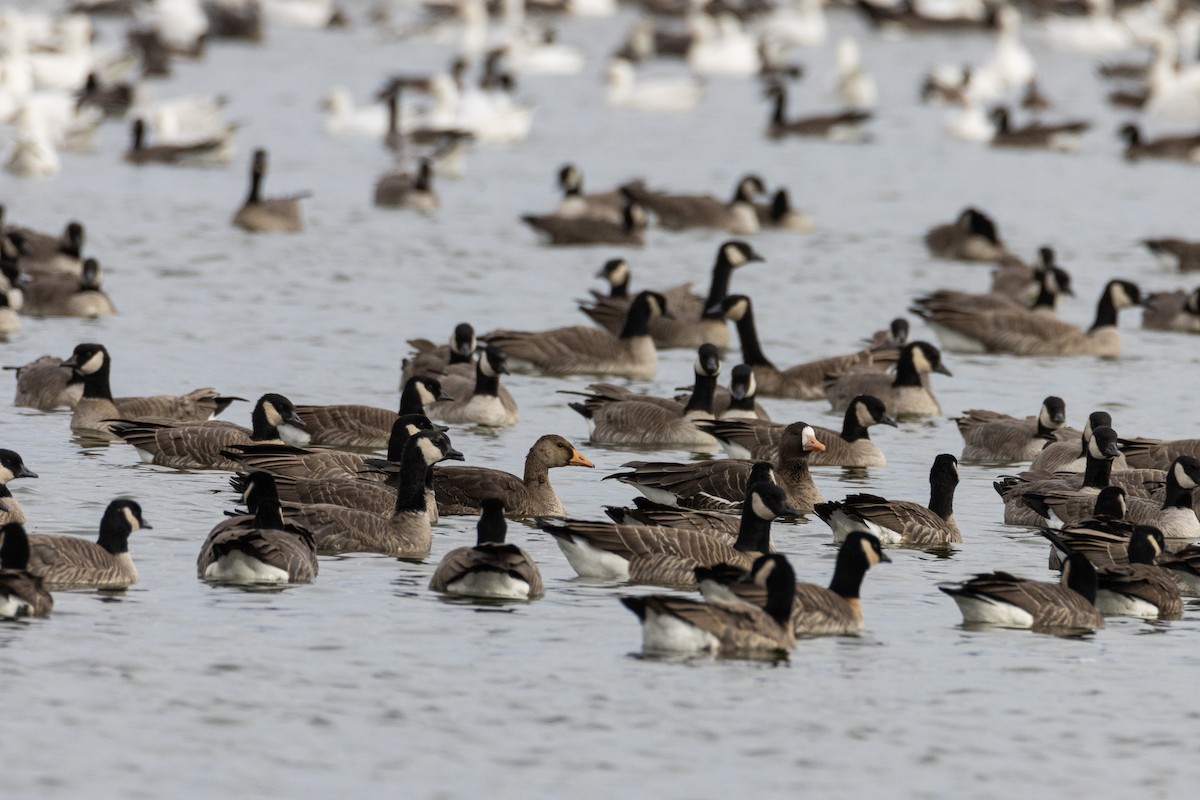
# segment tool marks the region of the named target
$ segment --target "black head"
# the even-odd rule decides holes
[[[918,374],[936,372],[948,376],[952,376],[951,372],[946,368],[942,362],[940,350],[935,346],[927,342],[919,341],[907,344],[902,350],[900,358],[909,362]]]
[[[66,225],[62,238],[62,242],[65,250],[76,257],[80,256],[84,243],[85,234],[83,225],[77,221],[71,221]]]
[[[958,462],[956,457],[951,454],[942,453],[936,457],[930,471],[930,484],[941,483],[956,486],[959,482]]]
[[[449,345],[451,353],[458,356],[461,361],[468,362],[472,359],[477,346],[476,335],[473,326],[468,323],[459,323],[454,330]]]
[[[751,262],[766,260],[746,242],[739,240],[729,240],[720,245],[717,257],[718,263],[723,263],[735,268]]]
[[[1166,551],[1164,537],[1161,530],[1155,527],[1139,525],[1131,531],[1127,552],[1130,564],[1153,564],[1159,555]]]
[[[279,503],[278,492],[274,476],[267,472],[260,470],[249,472],[244,481],[241,500],[252,514],[256,513],[257,509],[265,503]]]
[[[89,289],[99,289],[101,283],[100,266],[95,258],[86,258],[82,265],[82,274],[81,285]]]
[[[1048,246],[1043,246],[1038,249],[1040,265],[1044,268],[1050,268],[1054,266],[1055,258],[1055,253],[1054,249]]]
[[[496,345],[488,344],[480,356],[479,368],[486,376],[493,377],[503,374],[510,374],[507,364],[507,357],[503,349]]]
[[[658,292],[650,291],[642,291],[636,295],[630,309],[631,315],[637,309],[651,318],[659,316],[670,318],[670,314],[665,296]]]
[[[752,367],[746,364],[738,364],[731,372],[730,393],[734,400],[742,400],[756,395],[756,382]]]
[[[420,431],[412,435],[405,449],[405,454],[414,449],[420,453],[426,465],[430,466],[444,460],[465,460],[464,455],[453,447],[445,431],[432,430],[430,431]]]
[[[872,395],[858,395],[850,403],[855,409],[856,419],[861,426],[866,427],[876,424],[885,424],[898,428],[898,421],[887,413],[885,402]]]
[[[252,172],[259,175],[264,174],[267,168],[267,153],[264,149],[260,148],[253,151],[251,167]]]
[[[1194,315],[1200,316],[1200,288],[1198,288],[1190,294],[1189,294],[1185,302],[1185,310]]]
[[[20,523],[9,523],[0,528],[0,568],[23,571],[27,568],[30,556],[30,549],[25,529]]]
[[[486,542],[501,543],[505,542],[507,527],[507,522],[504,514],[505,508],[503,499],[498,497],[489,497],[481,500],[481,514],[477,526],[477,541],[480,545]]]
[[[737,184],[736,191],[739,198],[747,200],[751,200],[766,193],[766,188],[764,182],[758,175],[752,174],[747,174],[740,179]]]
[[[766,461],[758,461],[753,464],[746,484],[748,493],[759,485],[765,483],[775,485],[777,482],[773,467],[771,463]]]
[[[1048,396],[1044,400],[1039,413],[1039,422],[1045,429],[1056,430],[1064,425],[1066,421],[1065,402],[1060,396]]]
[[[706,314],[711,315],[719,314],[726,319],[739,323],[752,309],[752,303],[749,297],[745,295],[727,295],[724,299],[706,310]]]
[[[256,405],[252,416],[258,417],[259,414],[267,425],[278,430],[281,426],[288,425],[303,429],[306,425],[302,418],[297,414],[294,404],[286,397],[277,393],[268,393],[261,396]]]
[[[883,550],[881,542],[875,535],[865,531],[854,531],[849,533],[839,549],[837,563],[839,567],[844,563],[852,563],[860,567],[863,571],[881,562],[892,562]]]
[[[28,468],[19,454],[9,449],[0,449],[0,484],[6,484],[11,480],[17,478],[36,478],[39,476]]]
[[[1105,460],[1112,460],[1119,456],[1118,437],[1115,431],[1111,427],[1103,426],[1093,430],[1093,434],[1088,444],[1088,454],[1093,458]]]
[[[449,431],[447,427],[434,424],[426,415],[419,413],[402,414],[396,420],[393,427],[400,426],[406,429],[410,434],[414,434],[419,431],[424,430],[428,430]]]
[[[1095,568],[1084,554],[1076,552],[1068,555],[1067,559],[1063,564],[1062,568],[1061,583],[1084,597],[1091,603],[1095,603],[1098,586],[1098,578]]]
[[[891,343],[899,345],[904,345],[908,339],[910,331],[910,325],[907,319],[903,317],[899,317],[892,320],[889,327]]]
[[[1094,516],[1102,518],[1122,519],[1127,511],[1127,497],[1125,489],[1119,486],[1109,486],[1100,490],[1093,509]]]
[[[82,343],[75,347],[71,356],[63,361],[63,366],[71,367],[78,374],[84,376],[90,375],[100,371],[111,361],[107,350],[103,345],[95,343]]]
[[[610,285],[615,286],[621,285],[627,283],[629,279],[630,269],[628,262],[622,258],[614,258],[606,262],[597,274],[597,277],[605,279]]]
[[[1183,490],[1190,492],[1200,485],[1200,460],[1190,456],[1179,456],[1173,463],[1170,468],[1171,475]]]
[[[1143,301],[1140,287],[1136,284],[1127,280],[1115,279],[1108,283],[1105,290],[1106,294],[1116,308],[1123,308],[1141,305]]]
[[[764,610],[781,625],[788,625],[795,596],[796,578],[794,571],[786,557],[781,554],[771,554],[762,556],[755,560],[747,576],[753,583],[766,589],[767,597]]]
[[[1095,411],[1089,415],[1088,420],[1082,433],[1085,440],[1091,440],[1094,430],[1101,427],[1111,427],[1112,423],[1111,415],[1106,412],[1100,411]]]
[[[714,345],[707,343],[700,346],[694,368],[696,376],[719,376],[721,365],[719,349]]]
[[[568,163],[561,166],[557,174],[559,188],[569,193],[576,193],[582,190],[583,181],[582,174],[574,164]]]
[[[775,484],[761,481],[747,491],[746,503],[752,513],[760,519],[769,521],[783,515],[794,516],[802,516],[800,512],[789,504],[784,490]]]
[[[967,207],[959,217],[959,226],[971,234],[983,237],[995,244],[999,243],[998,233],[994,221],[984,213],[972,207]]]
[[[1141,135],[1139,127],[1134,123],[1130,122],[1121,126],[1118,131],[1118,136],[1130,147],[1135,147],[1141,143]]]
[[[420,401],[422,407],[427,406],[438,400],[451,400],[455,399],[444,392],[439,381],[435,378],[423,375],[409,377],[405,385],[405,392],[412,392]]]

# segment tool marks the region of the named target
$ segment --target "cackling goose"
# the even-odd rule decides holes
[[[38,576],[51,588],[69,589],[90,588],[113,590],[122,590],[138,582],[138,572],[129,552],[128,541],[130,535],[139,530],[152,528],[143,517],[140,505],[132,500],[118,499],[108,505],[101,520],[98,539],[95,543],[78,536],[35,534],[28,536],[30,551],[29,571]]]
[[[430,419],[455,424],[473,424],[490,427],[504,427],[516,424],[519,418],[516,401],[508,390],[500,384],[500,374],[509,374],[506,355],[500,347],[489,344],[480,352],[473,377],[450,374],[441,379],[442,397],[425,408]]]
[[[401,170],[390,171],[379,178],[374,187],[374,204],[379,207],[402,208],[428,213],[435,211],[440,207],[440,201],[432,186],[432,167],[429,158],[422,158],[415,176],[410,172]]]
[[[765,187],[759,176],[747,175],[738,180],[732,197],[727,203],[709,195],[674,194],[667,192],[650,190],[638,183],[627,184],[621,188],[631,199],[653,213],[663,227],[672,230],[682,230],[696,228],[714,228],[724,230],[735,235],[748,235],[759,231],[759,219],[754,203],[757,198],[765,193]]]
[[[1145,329],[1194,333],[1200,333],[1200,287],[1190,293],[1182,291],[1150,293],[1145,299],[1141,325]]]
[[[618,245],[640,247],[644,245],[644,230],[647,224],[646,210],[636,202],[627,201],[625,205],[619,222],[585,217],[566,217],[555,215],[522,215],[521,220],[538,232],[546,236],[548,245]]]
[[[1021,419],[997,412],[977,409],[964,411],[961,416],[953,418],[964,441],[964,447],[961,458],[964,462],[1005,463],[1031,461],[1048,444],[1059,440],[1055,435],[1065,424],[1065,404],[1061,397],[1048,396],[1044,400],[1037,416]]]
[[[952,597],[958,604],[965,624],[980,624],[1045,631],[1088,631],[1105,627],[1104,618],[1095,605],[1098,583],[1096,571],[1084,555],[1074,554],[1064,563],[1060,585],[1029,580],[1003,572],[981,574],[961,584],[953,585],[939,585],[939,589]]]
[[[1140,129],[1135,123],[1126,123],[1119,130],[1119,136],[1125,143],[1123,154],[1127,160],[1134,161],[1143,158],[1178,160],[1193,162],[1200,161],[1200,134],[1164,137],[1149,140],[1143,139]]]
[[[22,309],[27,315],[41,317],[64,316],[91,318],[116,314],[116,309],[101,287],[99,263],[94,259],[89,257],[83,263],[81,276],[64,273],[49,273],[37,277],[24,287],[24,304]]]
[[[872,113],[868,111],[850,109],[837,113],[789,119],[787,117],[787,91],[782,83],[774,82],[766,89],[766,96],[773,104],[771,116],[768,123],[766,134],[770,139],[780,139],[791,136],[826,138],[835,141],[858,142],[863,141],[867,138],[860,126],[872,118]]]

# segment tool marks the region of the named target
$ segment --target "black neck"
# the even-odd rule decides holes
[[[251,171],[251,177],[249,190],[246,202],[248,204],[256,204],[260,202],[261,185],[263,178],[263,172],[256,164]]]
[[[426,473],[429,469],[418,443],[410,439],[410,443],[405,449],[400,464],[399,479],[397,487],[397,496],[394,513],[409,512],[426,512],[425,483]]]
[[[786,104],[786,91],[781,87],[779,87],[775,93],[775,101],[771,121],[779,126],[785,124]]]
[[[610,285],[610,298],[628,298],[629,278],[627,278],[619,283],[614,283]]]
[[[771,520],[764,520],[753,512],[753,502],[748,500],[743,505],[743,510],[737,539],[734,545],[735,549],[742,552],[751,552],[765,554],[769,553],[771,542],[770,534],[771,528]]]
[[[400,462],[403,458],[406,446],[411,437],[408,426],[397,422],[393,427],[389,440],[387,452],[387,461]]]
[[[1086,459],[1083,486],[1089,488],[1103,489],[1109,485],[1113,459],[1097,458],[1092,456],[1085,447]]]
[[[278,429],[268,421],[265,411],[262,404],[257,404],[252,413],[252,424],[251,441],[261,441],[278,440],[280,437]]]
[[[506,530],[507,524],[501,508],[495,508],[491,509],[484,507],[477,529],[477,546],[487,544],[504,544],[506,540]]]
[[[431,187],[432,177],[431,172],[431,168],[428,161],[422,161],[418,171],[417,180],[415,184],[415,188],[421,191],[429,191]]]
[[[1172,464],[1168,469],[1164,494],[1163,509],[1174,508],[1192,508],[1192,498],[1193,490],[1185,489],[1179,484],[1176,474],[1177,464]]]
[[[858,418],[858,414],[860,407],[859,403],[852,402],[845,413],[842,431],[841,438],[848,443],[852,443],[861,440],[869,440],[869,432],[867,427],[861,424]]]
[[[896,366],[896,375],[892,385],[895,387],[914,387],[922,385],[921,379],[921,375],[914,366],[912,356],[912,350],[904,350],[901,354]]]
[[[752,308],[747,307],[743,315],[736,323],[738,333],[742,351],[742,362],[752,367],[761,366],[775,368],[773,363],[763,353],[758,337]]]
[[[714,398],[718,379],[716,375],[702,374],[696,374],[692,393],[684,410],[685,415],[691,412],[702,412],[712,415]]]
[[[495,374],[490,376],[486,374],[483,369],[483,359],[482,357],[476,367],[476,379],[474,393],[476,395],[491,396],[497,396],[500,384],[499,374]]]
[[[1117,326],[1117,309],[1112,298],[1112,291],[1106,288],[1098,304],[1095,320],[1091,330],[1106,326]]]
[[[425,410],[420,395],[418,387],[421,385],[418,381],[410,380],[403,388],[400,400],[399,415],[414,414],[424,414]]]
[[[130,534],[128,523],[124,518],[124,511],[118,510],[111,512],[106,512],[101,523],[97,544],[109,553],[116,555],[128,552],[128,538]]]
[[[956,486],[954,482],[947,480],[943,477],[936,477],[931,480],[931,493],[928,508],[943,519],[949,519],[953,514],[953,503]]]
[[[861,584],[866,571],[862,561],[863,555],[853,549],[844,547],[839,552],[834,571],[829,587],[835,594],[847,599],[855,599],[859,597]]]
[[[634,300],[627,314],[624,326],[620,334],[620,338],[625,339],[637,336],[644,336],[649,335],[649,329],[650,311],[648,301],[644,298],[639,298]]]
[[[733,269],[722,250],[713,268],[708,296],[705,302],[705,309],[707,310],[722,303],[727,295],[730,280]]]
[[[277,493],[269,496],[258,498],[254,519],[254,526],[261,529],[284,530],[284,524],[280,502]]]
[[[83,398],[112,400],[112,396],[109,379],[111,362],[106,357],[100,368],[94,373],[82,375],[84,389]]]

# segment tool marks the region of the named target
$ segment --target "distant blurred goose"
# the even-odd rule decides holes
[[[143,517],[140,505],[132,500],[118,499],[108,505],[101,520],[98,541],[92,542],[77,536],[37,534],[28,536],[31,553],[28,571],[39,576],[49,588],[71,588],[124,589],[138,581],[138,572],[129,553],[128,543],[129,535],[139,530],[152,528]]]
[[[81,276],[62,273],[52,273],[38,276],[25,287],[23,311],[31,316],[67,316],[93,318],[115,314],[116,310],[112,302],[101,287],[100,266],[94,258],[86,258],[83,263]]]
[[[472,547],[459,547],[448,552],[443,556],[434,573],[429,586],[431,590],[460,596],[530,600],[544,595],[544,585],[536,563],[524,549],[505,542],[507,525],[504,514],[504,504],[501,498],[487,498],[482,501],[482,512],[478,523],[476,545]]]
[[[1173,292],[1158,292],[1149,294],[1144,301],[1145,310],[1142,316],[1142,327],[1146,329],[1195,333],[1200,333],[1200,287],[1189,294],[1181,290]]]
[[[251,163],[249,192],[245,201],[232,220],[233,225],[250,232],[299,232],[303,230],[303,225],[299,201],[310,195],[307,191],[283,197],[264,198],[260,195],[267,167],[267,152],[261,148],[254,151]]]
[[[296,407],[296,413],[304,423],[305,430],[313,446],[354,447],[377,449],[388,447],[396,420],[400,415],[424,413],[436,403],[456,399],[444,391],[439,380],[419,374],[406,380],[400,398],[399,411],[357,404],[301,405]]]
[[[565,217],[557,215],[522,215],[521,220],[548,238],[547,243],[553,245],[592,245],[607,244],[641,247],[644,243],[644,232],[647,222],[645,209],[637,203],[625,202],[620,223],[604,219],[585,217]]]
[[[702,95],[702,84],[692,76],[676,76],[639,79],[632,63],[627,58],[615,57],[610,62],[605,74],[607,104],[612,107],[654,112],[688,112],[696,106]]]
[[[1182,271],[1200,271],[1200,243],[1176,238],[1144,239],[1142,243],[1154,255],[1162,260],[1169,262],[1171,266]]]
[[[811,217],[791,205],[790,196],[786,188],[780,188],[775,192],[770,202],[760,202],[754,204],[760,227],[764,229],[772,229],[787,230],[797,232],[810,232],[815,229],[815,223]]]
[[[374,192],[374,205],[381,207],[404,208],[429,213],[437,210],[440,206],[439,198],[432,188],[432,167],[429,159],[422,158],[416,174],[401,170],[392,171],[385,174],[376,182]]]
[[[1031,472],[1055,473],[1060,471],[1081,472],[1085,471],[1088,442],[1092,439],[1092,432],[1098,427],[1112,427],[1112,417],[1107,412],[1098,411],[1090,413],[1082,431],[1076,433],[1073,429],[1064,427],[1057,432],[1058,441],[1048,443],[1035,457],[1030,467]],[[1130,467],[1123,454],[1118,456],[1114,463],[1114,469],[1123,470]],[[1078,434],[1078,438],[1073,438],[1072,434]]]
[[[759,230],[758,215],[754,206],[755,200],[766,192],[762,179],[755,175],[746,175],[737,182],[733,197],[727,202],[710,195],[696,194],[678,194],[647,189],[639,183],[626,184],[621,188],[632,200],[652,212],[663,227],[672,230],[683,230],[695,228],[718,228],[735,235],[753,234]]]
[[[204,166],[229,162],[231,156],[231,142],[229,137],[208,139],[188,144],[166,144],[150,145],[146,144],[146,123],[139,117],[133,122],[131,147],[126,152],[124,157],[126,161],[136,165],[157,164],[171,165]]]
[[[468,375],[474,371],[473,361],[477,346],[476,334],[473,327],[468,323],[458,323],[447,345],[439,345],[427,339],[411,339],[406,342],[414,350],[402,362],[401,387],[413,376],[420,375],[436,377],[457,369]]]
[[[836,141],[857,142],[865,139],[865,134],[859,126],[871,119],[872,115],[869,111],[851,109],[833,114],[787,119],[787,89],[780,83],[772,83],[767,92],[767,97],[774,102],[772,113],[766,131],[768,138],[777,139],[793,136],[826,138]]]
[[[573,164],[568,163],[562,166],[558,173],[558,183],[564,194],[554,214],[559,217],[599,219],[616,224],[622,224],[624,220],[623,212],[627,202],[627,196],[620,190],[584,194],[583,189],[583,173]]]
[[[999,105],[991,112],[990,117],[995,126],[995,132],[989,143],[994,147],[1031,148],[1046,148],[1062,151],[1074,151],[1079,148],[1080,138],[1092,125],[1088,121],[1075,121],[1053,124],[1034,122],[1018,128],[1011,125],[1008,109]]]
[[[1124,155],[1127,160],[1135,161],[1141,158],[1176,160],[1191,162],[1200,162],[1200,134],[1163,137],[1155,139],[1143,139],[1139,127],[1133,123],[1127,123],[1119,129],[1119,135],[1125,141]]]
[[[944,364],[939,350],[928,342],[909,342],[901,349],[894,375],[865,368],[853,367],[843,372],[827,374],[823,384],[833,412],[843,412],[856,395],[867,394],[877,397],[896,418],[906,418],[941,415],[941,408],[928,383],[928,375],[933,372],[949,376],[953,375]]]
[[[986,214],[970,206],[962,212],[954,223],[939,225],[932,228],[925,234],[924,241],[931,254],[936,257],[955,260],[992,262],[997,261],[1008,252],[999,236],[995,223]]]

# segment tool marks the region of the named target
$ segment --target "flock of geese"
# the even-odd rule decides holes
[[[964,449],[932,458],[928,503],[861,493],[827,501],[812,478],[812,465],[875,471],[888,463],[870,430],[943,415],[931,376],[951,376],[944,353],[1117,357],[1119,312],[1142,306],[1144,328],[1200,333],[1200,290],[1152,294],[1119,277],[1105,284],[1090,328],[1077,328],[1056,315],[1059,298],[1073,295],[1071,277],[1047,246],[1028,264],[1006,246],[998,223],[973,206],[924,235],[931,258],[994,264],[992,291],[976,295],[949,288],[911,299],[911,311],[939,341],[912,340],[904,317],[843,351],[780,367],[763,352],[751,297],[731,289],[738,272],[771,258],[747,239],[765,228],[807,233],[815,223],[757,174],[743,175],[726,198],[652,188],[642,179],[588,194],[579,167],[567,163],[556,176],[563,195],[555,210],[520,217],[551,245],[642,246],[646,226],[722,231],[703,296],[689,284],[641,289],[627,257],[608,258],[596,275],[608,285],[580,304],[581,324],[542,330],[480,329],[468,323],[409,342],[397,408],[301,404],[270,390],[253,400],[248,427],[216,417],[242,399],[205,387],[183,395],[117,397],[111,384],[114,354],[93,341],[15,368],[16,405],[46,411],[70,409],[70,431],[83,438],[131,444],[130,458],[173,470],[225,470],[242,506],[214,526],[196,555],[199,580],[236,585],[302,584],[317,580],[322,557],[365,552],[420,562],[430,557],[434,526],[443,516],[478,516],[477,540],[443,554],[429,585],[434,592],[524,602],[547,592],[534,558],[507,539],[508,519],[521,519],[552,537],[575,572],[585,578],[700,591],[702,599],[676,592],[619,598],[641,620],[645,652],[777,658],[808,636],[857,634],[864,629],[861,582],[894,546],[938,551],[970,544],[953,517],[960,463],[1029,466],[995,481],[1005,523],[1042,529],[1061,581],[1049,584],[997,571],[938,587],[957,602],[965,622],[1071,633],[1103,628],[1105,615],[1177,619],[1200,582],[1200,441],[1118,437],[1110,414],[1094,411],[1080,430],[1070,428],[1063,399],[1052,395],[1028,418],[977,408],[955,417]],[[374,204],[437,213],[434,175],[460,175],[464,147],[475,141],[521,141],[532,116],[512,95],[516,74],[571,74],[572,49],[518,27],[497,47],[486,49],[488,9],[468,0],[451,9],[463,28],[463,50],[448,75],[391,77],[373,107],[357,109],[343,91],[330,92],[327,132],[378,135],[397,156],[374,186]],[[131,58],[92,50],[87,3],[50,27],[9,9],[0,18],[8,36],[0,98],[20,131],[7,167],[21,175],[51,174],[28,166],[105,118],[130,118],[132,166],[227,163],[234,130],[205,99],[146,106],[134,87],[113,80]],[[763,75],[769,137],[814,136],[860,143],[878,94],[853,40],[838,46],[840,112],[800,119],[787,114],[788,85],[801,71],[780,58],[793,46],[825,38],[820,0],[801,0],[795,8],[748,8],[721,2],[678,23],[678,10],[658,2],[619,48],[607,73],[609,105],[686,114],[704,90],[693,80],[640,85],[636,70],[652,58],[684,58],[696,73]],[[453,426],[512,427],[520,422],[518,404],[504,383],[528,373],[606,380],[563,391],[562,402],[581,416],[591,443],[613,447],[677,449],[717,458],[676,462],[632,460],[605,477],[639,493],[629,506],[608,506],[606,521],[569,516],[550,479],[551,469],[595,466],[569,439],[549,433],[532,442],[521,475],[470,463],[451,441]],[[25,531],[26,515],[7,483],[36,476],[14,450],[0,450],[0,617],[49,615],[52,589],[124,590],[138,581],[129,538],[149,526],[137,502],[117,498],[105,510],[97,540]],[[1083,121],[1014,126],[1002,101],[1020,91],[1028,108],[1042,103],[1014,7],[981,5],[978,15],[931,16],[910,2],[890,8],[859,0],[857,8],[875,25],[917,32],[953,28],[996,30],[995,58],[979,66],[931,71],[922,96],[976,114],[985,102],[994,146],[1064,148],[1088,127]],[[116,311],[100,286],[99,262],[85,255],[85,226],[72,220],[59,235],[12,224],[0,215],[1,333],[19,331],[20,315],[102,317]],[[345,16],[325,3],[254,2],[161,0],[140,6],[129,40],[147,76],[216,37],[261,38],[264,18],[300,24],[345,24]],[[1156,52],[1142,72],[1107,62],[1104,74],[1144,83],[1146,114],[1182,111],[1163,97],[1186,92],[1195,78],[1177,57],[1186,28],[1177,18],[1121,15],[1099,2],[1089,21],[1123,50],[1144,43]],[[803,583],[771,538],[776,519],[815,516],[827,524],[839,551],[828,586]],[[303,232],[302,194],[266,196],[267,150],[251,155],[249,190],[230,223],[252,233]],[[652,396],[629,384],[657,377],[660,349],[695,351],[691,387],[682,395]],[[1132,122],[1122,129],[1127,158],[1197,159],[1197,137],[1146,140]],[[772,420],[761,401],[770,398],[826,403],[844,419],[840,429]],[[1200,243],[1158,238],[1145,244],[1186,271],[1200,268]],[[1080,49],[1099,46],[1063,18],[1057,36]],[[70,92],[72,113],[61,115],[39,92]],[[422,25],[454,25],[432,4]],[[719,385],[722,367],[739,350],[727,387]],[[478,86],[466,80],[473,59],[483,62]],[[423,109],[401,102],[415,94],[434,99]],[[58,36],[57,63],[39,45]],[[374,24],[395,27],[381,10]]]

